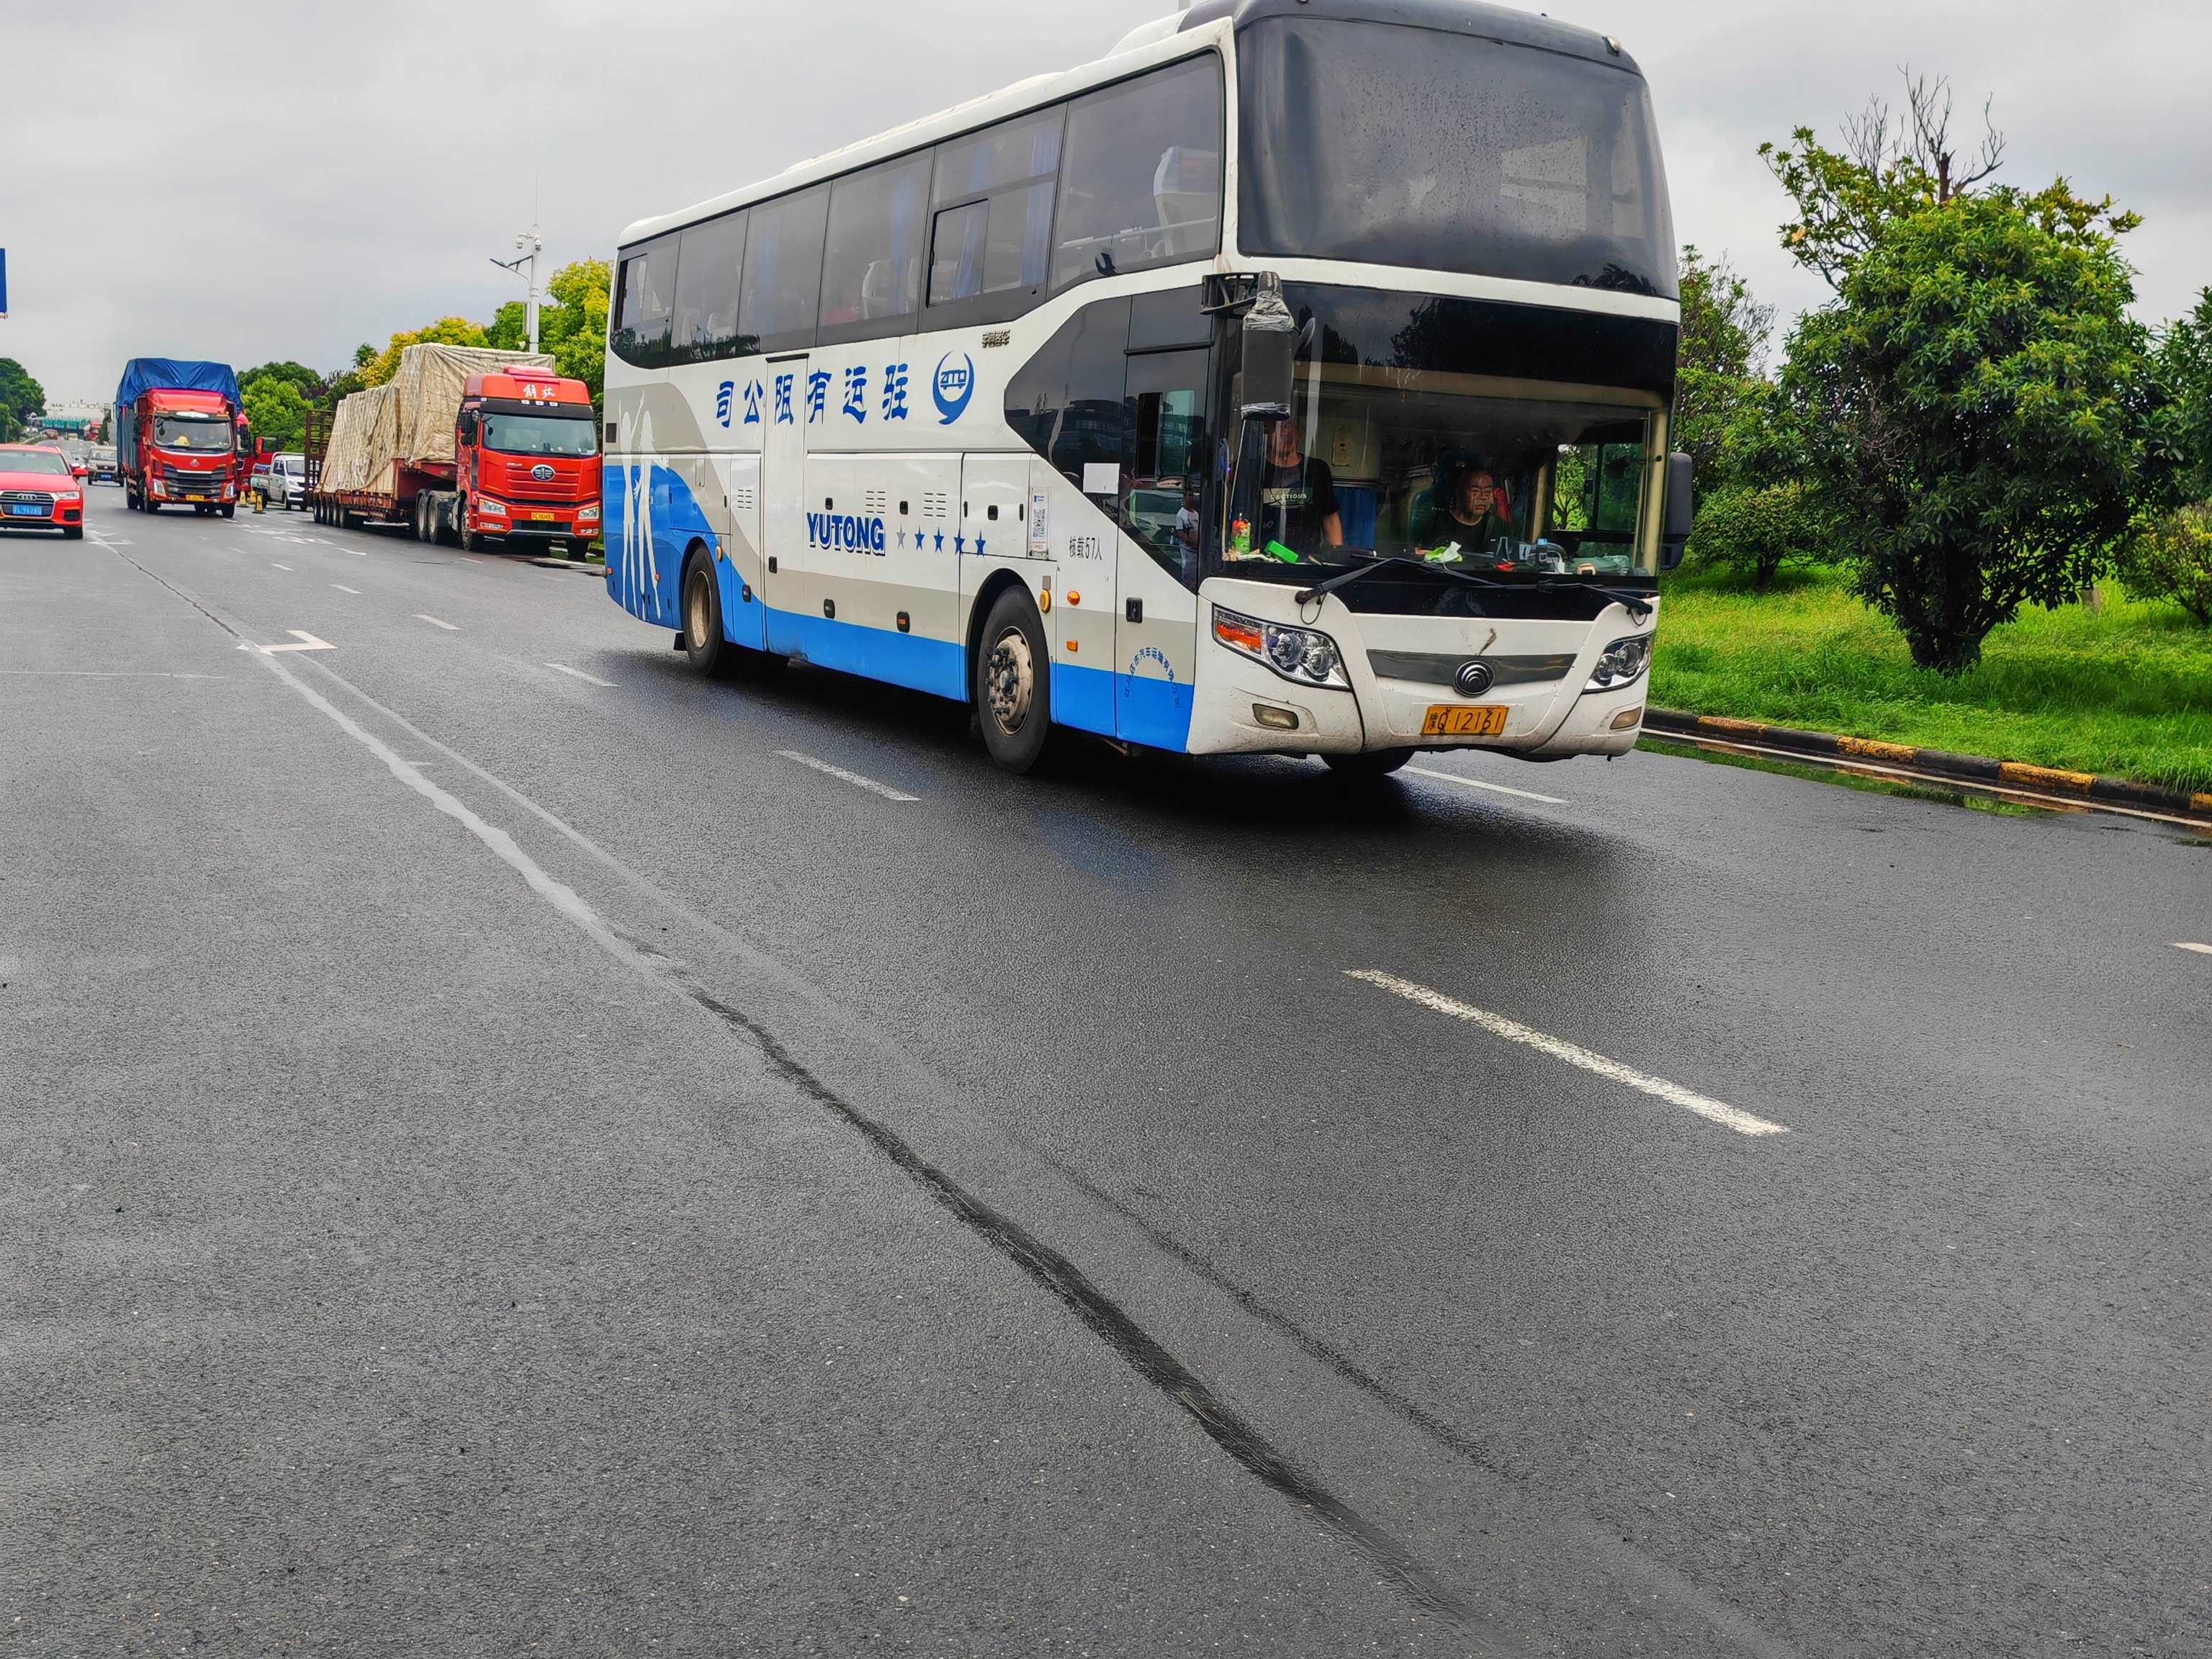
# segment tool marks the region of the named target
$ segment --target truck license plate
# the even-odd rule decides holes
[[[1505,705],[1430,705],[1422,727],[1424,736],[1440,735],[1461,736],[1501,735],[1504,730],[1508,708]]]
[[[555,513],[548,511],[532,511],[528,517],[533,521],[554,521],[557,516]]]

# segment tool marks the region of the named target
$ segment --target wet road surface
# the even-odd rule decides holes
[[[2206,1248],[2211,957],[2212,848],[2112,817],[2001,816],[1649,754],[1540,768],[1462,754],[1364,787],[1304,761],[1132,758],[1080,740],[1028,780],[996,775],[952,706],[818,671],[708,682],[583,574],[305,522],[135,515],[95,489],[88,542],[0,540],[0,1626],[20,1651],[608,1652],[1895,1654],[2190,1653],[2212,1647]]]

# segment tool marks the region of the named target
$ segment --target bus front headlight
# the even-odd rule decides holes
[[[1608,646],[1595,665],[1583,694],[1616,690],[1631,684],[1644,673],[1650,660],[1651,636],[1648,634],[1617,640]]]
[[[1349,685],[1336,645],[1329,636],[1318,631],[1260,620],[1217,606],[1213,610],[1213,631],[1216,640],[1228,648],[1261,662],[1283,678],[1302,684],[1349,690]]]

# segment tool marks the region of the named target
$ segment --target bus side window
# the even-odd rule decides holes
[[[669,360],[677,362],[707,361],[736,355],[744,349],[738,332],[739,282],[748,217],[742,210],[684,229],[675,283],[674,323]]]
[[[672,234],[645,244],[622,258],[611,341],[614,352],[623,361],[640,367],[659,368],[666,362],[679,238]]]
[[[932,157],[926,154],[879,165],[834,181],[818,319],[825,341],[879,337],[908,326],[918,303]]]
[[[1056,470],[1080,489],[1086,465],[1109,463],[1119,468],[1123,459],[1124,356],[1128,334],[1131,302],[1123,297],[1083,307],[1011,379],[1006,396],[1007,422]]]
[[[1051,275],[1054,289],[1089,277],[1211,256],[1219,246],[1224,120],[1220,59],[1210,52],[1078,99],[1070,106]]]
[[[740,295],[738,332],[757,341],[757,349],[771,351],[810,346],[815,340],[829,192],[823,185],[751,208]]]
[[[1041,289],[1047,276],[1056,173],[1060,163],[1063,108],[1057,106],[941,143],[935,154],[928,303],[933,307],[1026,289]]]

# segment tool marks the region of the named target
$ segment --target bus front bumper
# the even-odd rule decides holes
[[[1189,749],[1194,753],[1267,752],[1307,754],[1489,747],[1549,758],[1577,754],[1626,752],[1638,737],[1649,675],[1591,690],[1599,659],[1615,641],[1651,634],[1656,610],[1639,618],[1617,603],[1590,621],[1352,613],[1333,594],[1300,607],[1292,588],[1272,583],[1209,581],[1201,598]],[[1324,685],[1291,678],[1220,641],[1214,626],[1216,606],[1244,617],[1325,634],[1335,647],[1339,684]],[[1460,671],[1478,661],[1490,683],[1478,692],[1462,691]]]

